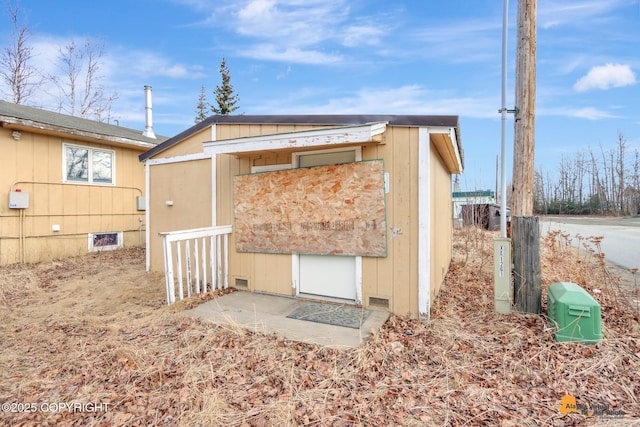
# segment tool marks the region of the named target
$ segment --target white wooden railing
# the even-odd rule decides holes
[[[163,240],[166,289],[167,293],[167,304],[171,306],[176,300],[176,285],[179,301],[185,297],[185,287],[187,297],[198,294],[207,292],[208,278],[210,278],[209,287],[211,291],[215,289],[226,289],[228,285],[228,237],[232,230],[232,225],[158,233]]]

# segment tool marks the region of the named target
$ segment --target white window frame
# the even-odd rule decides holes
[[[62,143],[62,177],[63,183],[86,185],[109,186],[116,186],[116,152],[113,150],[67,143]],[[88,163],[88,177],[87,181],[84,181],[68,179],[67,170],[67,148],[72,148],[88,150],[88,155],[90,160]],[[93,177],[93,153],[97,151],[110,153],[112,158],[111,167],[111,182],[94,182]]]
[[[123,231],[117,232],[108,232],[88,233],[88,252],[94,252],[115,250],[123,247],[124,244],[123,239]],[[94,236],[104,235],[107,234],[117,234],[117,243],[114,245],[94,246]]]
[[[362,146],[348,146],[342,147],[335,148],[306,151],[292,152],[292,168],[299,168],[299,160],[300,156],[310,155],[315,154],[326,154],[335,152],[339,152],[354,151],[355,155],[356,162],[362,161]]]

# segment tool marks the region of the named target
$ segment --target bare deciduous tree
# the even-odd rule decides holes
[[[617,186],[617,202],[616,208],[619,209],[619,214],[623,214],[625,210],[624,194],[625,186],[625,162],[626,144],[626,140],[620,132],[618,135],[616,161],[615,169],[618,181]]]
[[[16,104],[23,104],[27,102],[34,92],[42,83],[42,78],[35,68],[30,64],[33,57],[32,47],[28,43],[28,39],[30,35],[30,31],[26,25],[21,22],[20,17],[21,10],[17,7],[12,7],[11,4],[7,4],[7,10],[12,24],[11,41],[11,45],[3,50],[0,60],[0,77],[5,82],[9,89],[7,99]]]
[[[600,144],[600,153],[596,153],[591,149],[577,153],[571,158],[563,156],[558,166],[558,171],[554,177],[547,175],[546,180],[541,172],[536,172],[535,206],[538,213],[564,214],[584,214],[637,215],[640,209],[640,149],[629,150],[626,138],[619,132],[615,146],[607,148]]]
[[[640,151],[636,150],[632,169],[633,173],[630,181],[631,181],[626,194],[628,198],[628,210],[631,215],[638,215],[640,212]]]
[[[59,100],[58,111],[85,118],[91,118],[101,121],[109,120],[112,104],[117,98],[116,92],[106,96],[100,82],[102,78],[100,71],[102,64],[101,60],[103,53],[102,45],[94,46],[90,39],[86,39],[83,47],[78,47],[73,40],[59,51],[60,75],[52,75],[51,79],[59,89]]]

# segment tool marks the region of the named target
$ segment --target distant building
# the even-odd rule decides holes
[[[500,205],[495,203],[495,193],[490,190],[482,191],[462,192],[456,191],[452,193],[454,219],[454,227],[460,227],[470,225],[478,225],[487,230],[500,230]],[[507,206],[507,223],[510,223],[510,210]]]
[[[496,203],[495,193],[490,190],[479,190],[475,191],[470,191],[466,192],[456,191],[452,192],[453,208],[453,220],[462,220],[462,207],[466,205],[479,204],[492,204]]]

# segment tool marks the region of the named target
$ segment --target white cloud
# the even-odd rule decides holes
[[[287,77],[291,72],[291,66],[288,66],[286,70],[280,73],[276,76],[276,79],[279,80]]]
[[[615,116],[605,111],[601,110],[591,107],[584,107],[586,108],[579,109],[571,112],[570,116],[578,118],[582,118],[590,120],[597,120],[610,118],[614,118]]]
[[[141,78],[147,79],[151,77],[159,77],[171,79],[184,79],[191,80],[201,78],[206,75],[201,66],[181,63],[166,55],[149,50],[143,49],[136,50],[122,46],[116,46],[105,52],[102,58],[101,72],[107,80],[113,80],[120,81]]]
[[[537,108],[536,113],[537,116],[548,116],[567,117],[584,119],[593,121],[607,119],[616,119],[624,117],[613,113],[610,111],[618,109],[620,108],[616,106],[609,106],[607,110],[594,107],[584,107],[580,108],[567,106],[555,106],[553,107],[545,107]]]
[[[623,0],[610,0],[606,1],[598,0],[565,0],[561,1],[553,0],[544,0],[540,2],[538,10],[538,22],[540,28],[545,29],[571,24],[579,23],[584,24],[588,21],[597,20],[607,20],[606,15],[616,8],[627,3]]]
[[[390,22],[387,15],[383,20],[379,14],[374,16],[356,16],[351,4],[346,0],[242,0],[227,5],[214,7],[205,22],[212,27],[223,26],[241,38],[229,38],[227,46],[243,56],[261,60],[268,60],[310,64],[334,64],[344,61],[346,57],[339,50],[343,47],[358,47],[378,45],[390,31],[389,26],[379,22]],[[301,58],[294,57],[299,53]],[[331,52],[325,49],[335,49]]]
[[[583,63],[588,59],[586,55],[582,54],[576,54],[578,55],[567,56],[563,57],[558,70],[561,75],[568,75],[573,74],[579,67],[580,69]]]
[[[265,44],[261,44],[238,52],[238,54],[256,59],[265,60],[272,60],[292,63],[324,65],[339,62],[343,59],[341,55],[326,54],[322,52],[313,50],[301,49],[297,47],[283,47]]]
[[[133,72],[137,75],[152,76],[159,76],[171,78],[192,78],[200,73],[195,73],[183,64],[173,62],[170,58],[164,57],[153,52],[138,51],[124,52],[120,51],[118,58],[121,63],[122,69]]]
[[[348,9],[343,0],[325,1],[310,0],[305,2],[293,0],[251,0],[230,16],[236,29],[241,35],[265,39],[278,40],[288,46],[307,46],[322,42],[333,37],[340,23],[346,20],[348,13]]]
[[[636,83],[636,78],[634,73],[629,65],[607,63],[606,65],[593,67],[588,73],[577,81],[574,86],[574,91],[583,92],[595,89],[600,89],[604,90],[616,87],[620,87],[632,85]]]
[[[253,0],[247,4],[244,8],[240,10],[238,14],[241,20],[249,21],[267,19],[273,14],[276,1],[272,0]]]
[[[374,45],[380,42],[381,37],[384,35],[384,30],[378,26],[368,25],[352,25],[345,28],[342,42],[344,46],[353,47],[363,45]]]
[[[459,22],[448,21],[439,25],[431,25],[423,29],[419,29],[413,32],[412,36],[418,44],[412,50],[406,49],[406,53],[413,56],[417,55],[428,58],[434,58],[440,61],[444,60],[454,63],[483,62],[492,59],[499,60],[500,48],[500,35],[501,25],[500,21],[474,20],[467,20]]]
[[[304,91],[302,98],[298,92],[286,102],[270,103],[255,107],[260,111],[268,111],[272,114],[289,114],[302,111],[312,114],[412,114],[421,115],[430,114],[455,115],[478,118],[499,118],[495,106],[500,101],[496,98],[486,98],[467,96],[459,96],[431,91],[419,85],[407,85],[396,87],[364,87],[353,93],[323,101],[326,94],[311,90]]]

